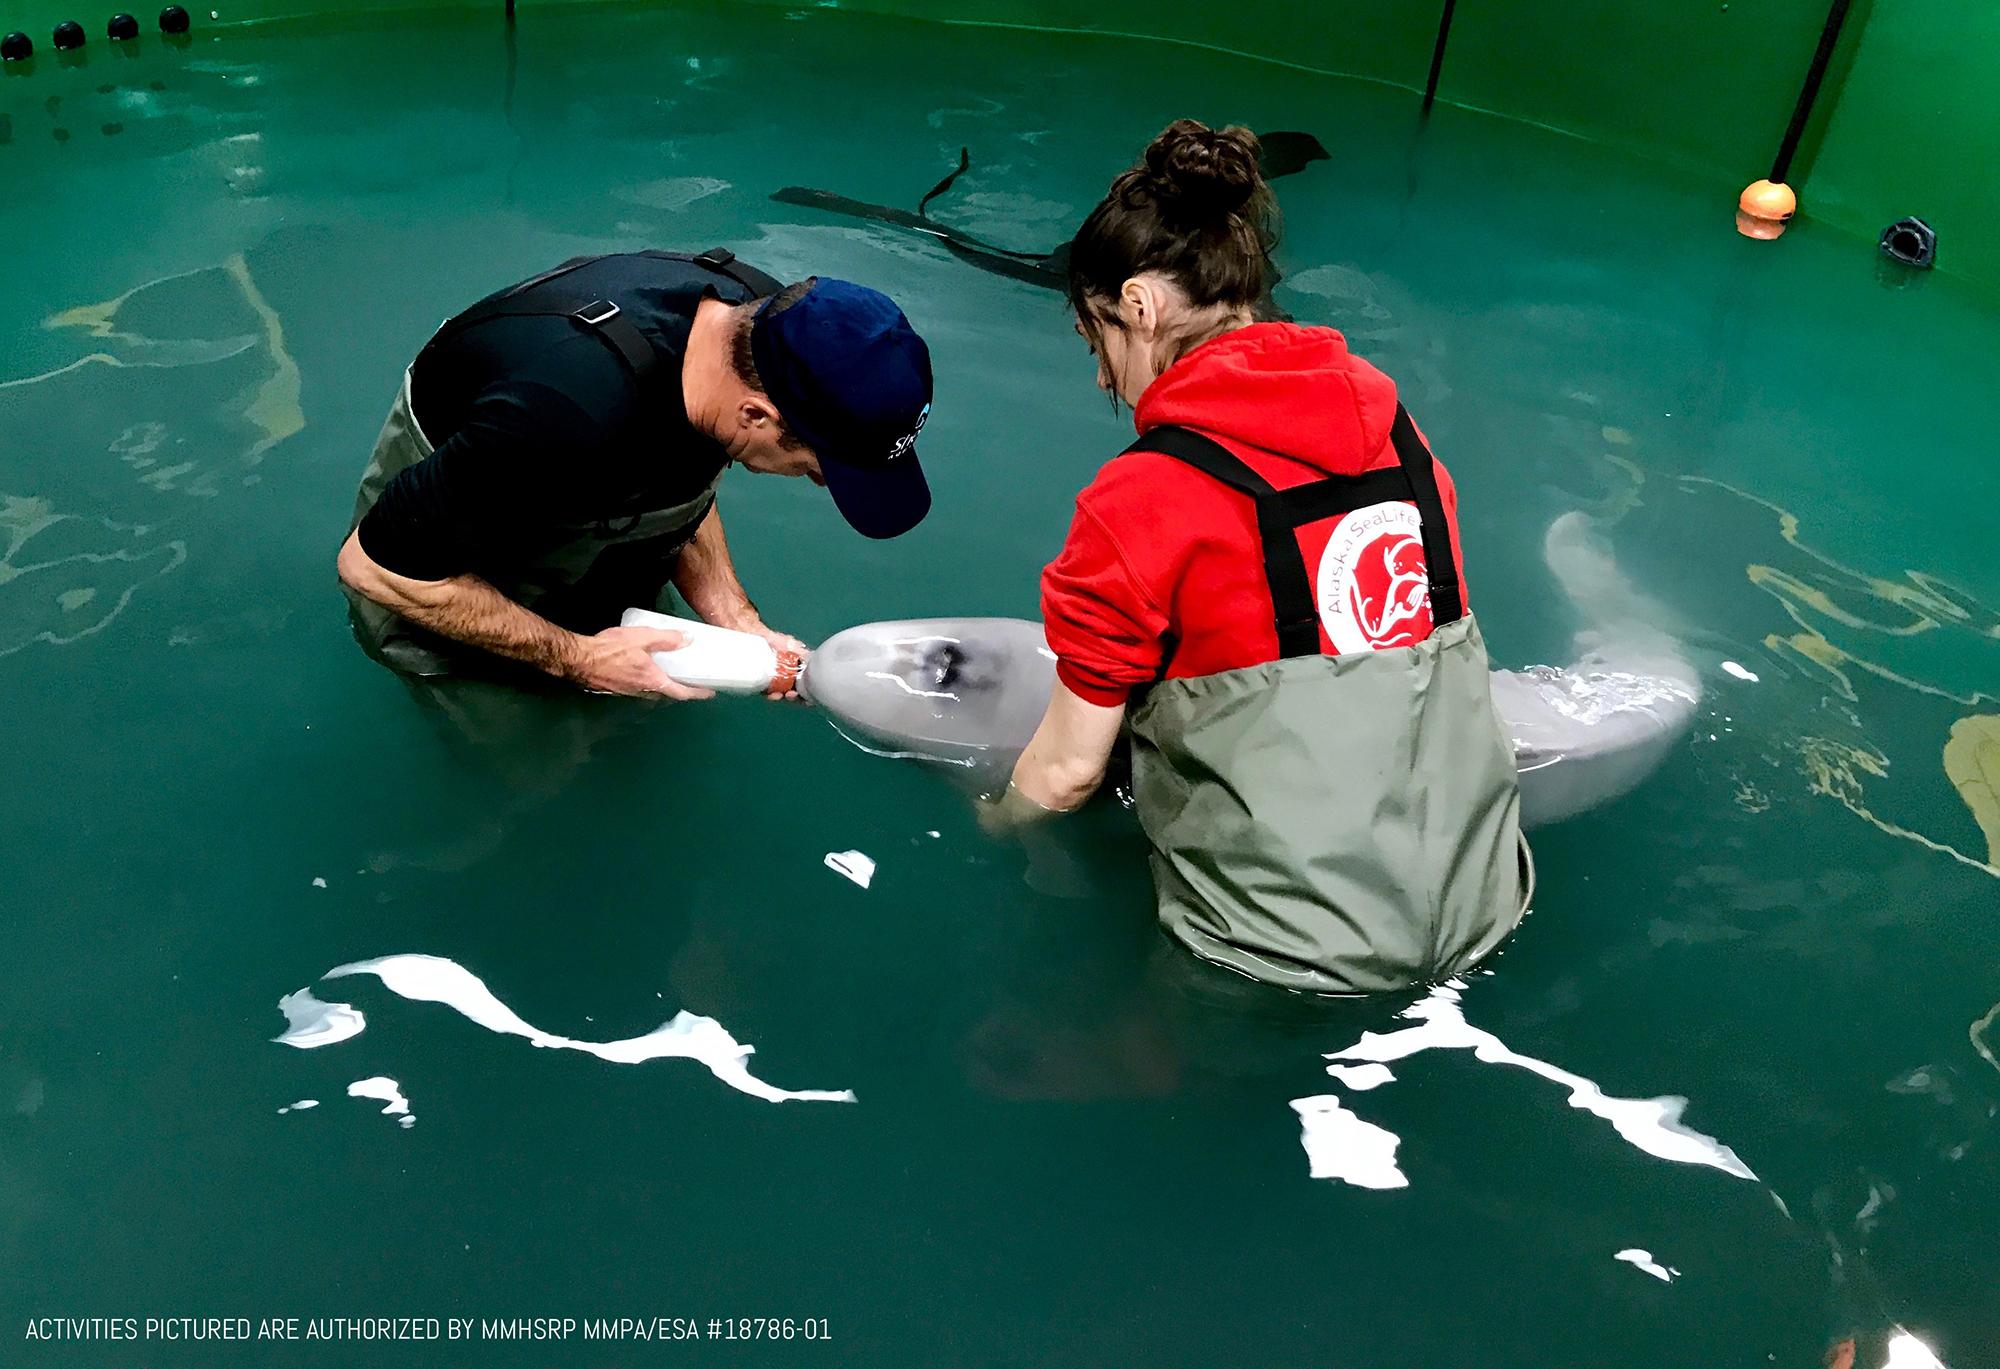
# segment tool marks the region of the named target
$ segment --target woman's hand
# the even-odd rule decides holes
[[[1100,705],[1079,698],[1058,678],[1045,717],[1015,767],[1002,807],[1016,799],[1041,811],[1041,816],[1070,811],[1082,805],[1099,787],[1125,719],[1126,704]],[[1016,808],[1009,821],[1032,815]]]
[[[976,815],[981,828],[987,835],[997,837],[1010,835],[1025,827],[1057,815],[1063,810],[1051,809],[1029,799],[1011,780],[1003,791],[982,797],[976,805]]]

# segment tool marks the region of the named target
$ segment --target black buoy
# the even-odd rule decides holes
[[[107,29],[108,37],[114,41],[125,41],[139,37],[139,25],[136,17],[128,13],[118,13],[110,19]]]
[[[180,5],[171,5],[160,11],[159,24],[161,32],[172,35],[188,33],[190,25],[189,13]]]
[[[55,28],[52,35],[54,46],[59,50],[71,50],[83,47],[86,41],[85,31],[80,24],[74,21],[64,21]]]
[[[1937,237],[1934,229],[1919,217],[1909,217],[1894,223],[1884,230],[1879,241],[1880,249],[1885,256],[1908,267],[1926,269],[1933,267],[1936,259]]]
[[[0,39],[0,59],[10,62],[25,60],[31,57],[34,50],[31,38],[24,32],[15,31],[5,35],[4,39]]]

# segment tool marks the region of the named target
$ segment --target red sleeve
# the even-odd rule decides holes
[[[1065,545],[1055,561],[1045,569],[1042,582],[1042,605],[1048,642],[1057,657],[1057,676],[1074,693],[1089,702],[1109,706],[1125,703],[1131,688],[1151,682],[1160,675],[1168,618],[1155,604],[1107,528],[1080,502]]]

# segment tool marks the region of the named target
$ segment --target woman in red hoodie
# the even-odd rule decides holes
[[[1163,927],[1196,955],[1262,981],[1325,994],[1403,988],[1461,971],[1493,950],[1520,918],[1529,884],[1512,755],[1490,696],[1486,651],[1463,599],[1453,485],[1398,402],[1394,381],[1350,353],[1337,330],[1259,321],[1274,213],[1252,133],[1181,120],[1164,131],[1089,216],[1070,247],[1069,288],[1077,329],[1097,357],[1099,385],[1133,407],[1139,437],[1083,490],[1065,547],[1043,576],[1043,610],[1058,677],[1047,716],[1019,761],[1002,805],[1016,818],[1076,808],[1099,786],[1117,737],[1130,726],[1137,812],[1148,836]]]

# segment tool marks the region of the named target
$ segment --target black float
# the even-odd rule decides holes
[[[1936,263],[1937,235],[1928,223],[1918,217],[1909,217],[1894,223],[1884,230],[1879,240],[1880,250],[1887,257],[1905,266],[1920,269],[1929,269]]]
[[[190,20],[187,10],[178,5],[170,5],[161,11],[159,17],[159,27],[163,33],[175,35],[188,33]]]
[[[31,38],[24,32],[15,31],[7,34],[0,41],[0,59],[10,62],[25,60],[33,55],[34,48]]]
[[[80,24],[74,21],[64,21],[54,29],[52,37],[55,48],[62,51],[77,49],[83,47],[86,41],[85,31]]]
[[[128,13],[118,13],[110,19],[107,29],[107,35],[113,41],[125,41],[138,38],[140,30],[136,17]]]

